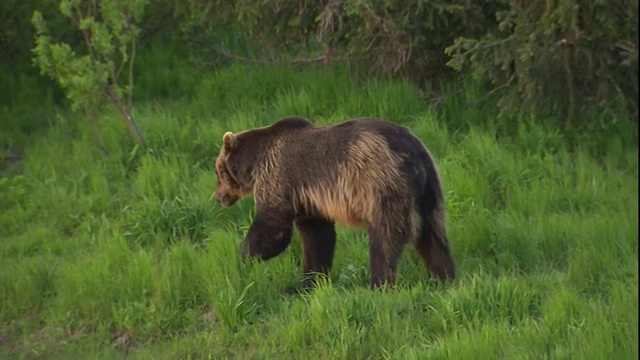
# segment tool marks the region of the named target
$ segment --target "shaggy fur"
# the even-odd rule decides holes
[[[394,283],[399,258],[405,245],[409,242],[416,247],[430,273],[443,280],[454,278],[455,266],[450,252],[446,229],[443,195],[437,168],[430,154],[421,141],[406,128],[384,120],[368,118],[355,119],[334,125],[316,126],[304,118],[286,117],[269,126],[243,131],[235,134],[228,132],[223,135],[223,145],[216,161],[217,182],[214,197],[221,205],[230,206],[243,197],[253,194],[256,206],[256,217],[242,246],[242,255],[267,260],[282,253],[290,243],[294,224],[302,237],[304,288],[313,285],[313,274],[328,274],[332,265],[336,240],[335,223],[367,230],[369,238],[371,285],[375,287]]]

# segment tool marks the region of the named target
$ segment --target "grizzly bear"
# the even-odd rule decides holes
[[[330,125],[317,126],[304,118],[287,116],[271,125],[235,133],[226,132],[215,165],[218,180],[213,197],[224,207],[232,206],[237,200],[253,194],[256,208],[255,218],[241,246],[242,256],[266,260],[281,254],[290,244],[294,223],[301,237],[303,270],[304,278],[301,289],[311,288],[315,275],[328,275],[332,266],[336,241],[335,223],[367,230],[369,241],[371,286],[378,289],[385,284],[393,285],[399,258],[406,243],[412,243],[420,254],[429,272],[443,280],[454,278],[455,265],[450,252],[446,229],[443,193],[437,168],[428,150],[407,128],[382,119],[360,118]]]

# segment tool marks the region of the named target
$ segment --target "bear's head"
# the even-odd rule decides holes
[[[213,196],[216,201],[222,205],[227,207],[232,205],[239,200],[249,195],[253,192],[251,181],[247,181],[246,176],[246,172],[241,169],[246,169],[247,165],[242,163],[243,159],[238,154],[238,140],[237,136],[230,132],[226,132],[223,137],[222,146],[215,164],[215,170],[218,178]]]

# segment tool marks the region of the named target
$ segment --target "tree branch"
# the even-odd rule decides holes
[[[131,49],[131,53],[129,61],[129,90],[127,102],[127,106],[131,109],[132,109],[132,100],[134,84],[134,65],[136,53],[136,40],[134,36],[132,39]]]

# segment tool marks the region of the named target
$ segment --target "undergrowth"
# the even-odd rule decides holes
[[[135,146],[115,112],[105,111],[98,120],[100,139],[80,117],[53,110],[46,115],[49,128],[25,141],[21,170],[6,172],[0,182],[0,358],[121,358],[126,351],[133,358],[489,358],[637,358],[638,278],[638,169],[637,130],[629,119],[615,119],[616,112],[600,114],[609,125],[602,133],[554,131],[553,123],[533,116],[517,123],[494,117],[493,106],[472,83],[462,93],[455,84],[438,91],[417,89],[405,82],[357,78],[346,69],[278,69],[237,65],[193,76],[183,64],[177,63],[159,76],[141,71],[135,116],[148,144],[145,149]],[[459,278],[445,287],[429,278],[416,253],[408,247],[401,262],[397,288],[378,292],[369,291],[367,234],[339,227],[335,263],[330,280],[308,295],[283,296],[283,288],[299,280],[301,268],[299,237],[282,256],[265,263],[242,263],[237,248],[253,217],[253,199],[243,200],[230,209],[222,209],[210,199],[215,182],[213,166],[224,132],[265,125],[292,113],[323,124],[364,116],[382,117],[406,125],[421,138],[434,155],[443,180],[450,237]],[[41,109],[24,110],[20,117],[39,117]]]

